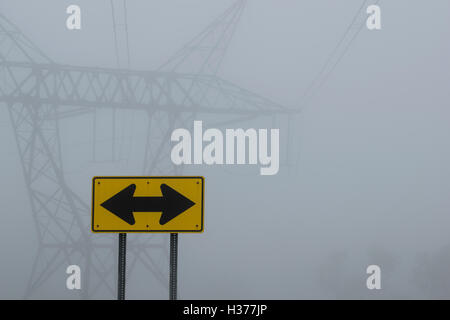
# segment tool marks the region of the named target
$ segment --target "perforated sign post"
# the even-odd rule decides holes
[[[204,222],[204,177],[193,177],[176,176],[172,177],[94,177],[92,191],[92,231],[96,233],[119,233],[119,263],[118,286],[118,300],[125,299],[126,238],[126,233],[170,233],[170,265],[169,298],[175,300],[177,295],[177,265],[178,233],[184,232],[189,233],[198,233],[203,232]]]

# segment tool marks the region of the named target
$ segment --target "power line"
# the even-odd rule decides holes
[[[367,4],[368,0],[363,0],[361,5],[356,12],[354,16],[343,35],[339,40],[334,48],[326,60],[325,64],[323,66],[307,88],[302,98],[304,107],[308,103],[323,86],[326,83],[337,66],[342,60],[348,51],[351,45],[360,33],[364,27],[364,23],[362,23],[350,38],[346,45],[345,44],[352,30],[363,10]],[[376,0],[375,4],[377,4],[382,0]],[[343,51],[339,50],[343,48]]]

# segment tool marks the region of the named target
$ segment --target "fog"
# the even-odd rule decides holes
[[[450,2],[414,0],[380,1],[383,29],[371,32],[365,28],[365,8],[377,0],[303,1],[248,0],[217,74],[222,79],[299,112],[291,115],[289,132],[285,115],[274,117],[261,116],[242,122],[224,124],[221,128],[279,128],[283,158],[278,175],[261,177],[258,166],[195,165],[183,167],[183,174],[205,176],[205,231],[201,234],[181,234],[179,241],[179,299],[348,299],[450,298],[450,250],[450,152],[449,99],[450,61]],[[46,268],[41,260],[33,276],[33,263],[43,256],[7,104],[0,104],[0,139],[1,143],[0,192],[1,215],[0,232],[0,299],[31,298],[54,299],[116,298],[103,282],[92,295],[66,289],[66,267],[70,264],[86,265],[79,253],[63,258],[37,287],[32,284]],[[0,12],[11,21],[46,54],[59,64],[117,69],[110,1],[66,0],[14,1],[0,0]],[[143,171],[143,145],[147,138],[145,111],[117,110],[117,135],[113,138],[111,128],[112,110],[102,109],[96,112],[96,151],[93,155],[92,113],[65,118],[60,121],[62,160],[67,183],[86,204],[90,204],[92,177],[102,175],[141,175]],[[127,0],[130,69],[141,71],[157,69],[184,44],[200,32],[236,1],[197,0],[145,1]],[[130,235],[131,241],[155,241],[167,248],[150,251],[154,265],[129,257],[127,299],[167,299],[168,290],[164,280],[168,275],[167,235]],[[82,30],[68,31],[65,25],[66,7],[77,3],[82,9]],[[366,268],[372,264],[380,265],[382,272],[382,290],[368,290]],[[105,252],[101,265],[110,271],[104,280],[115,290],[117,256]],[[206,127],[214,127],[214,123],[229,120],[229,116],[197,114],[186,123],[192,127],[193,120],[203,120]],[[87,209],[82,218],[89,233],[90,213]]]

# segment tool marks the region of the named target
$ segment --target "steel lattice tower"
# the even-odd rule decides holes
[[[89,199],[82,199],[71,187],[66,179],[62,157],[59,120],[83,114],[89,114],[98,109],[131,110],[142,112],[148,118],[147,139],[142,172],[148,175],[153,174],[174,175],[182,168],[174,166],[170,160],[170,134],[174,129],[192,121],[198,115],[214,116],[222,123],[239,121],[263,116],[290,115],[293,111],[218,77],[217,71],[228,47],[247,0],[238,0],[222,15],[157,70],[153,71],[135,71],[121,68],[113,69],[60,65],[49,58],[5,17],[0,14],[0,100],[8,109],[15,136],[38,238],[38,250],[25,296],[30,297],[45,283],[55,276],[55,271],[74,263],[79,264],[83,271],[81,298],[92,298],[108,291],[112,298],[116,293],[116,237],[105,235],[92,235],[90,231],[90,212]],[[138,264],[149,270],[156,280],[167,288],[168,280],[166,272],[168,244],[167,237],[159,235],[133,238],[128,244],[128,273]]]

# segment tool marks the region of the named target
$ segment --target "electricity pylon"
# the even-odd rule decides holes
[[[90,212],[89,199],[82,199],[71,187],[66,179],[62,157],[59,120],[102,109],[133,110],[144,113],[148,118],[148,132],[143,170],[145,174],[175,174],[180,168],[173,165],[169,158],[170,136],[172,130],[197,116],[211,116],[215,119],[232,122],[254,118],[265,115],[291,115],[293,111],[238,86],[217,76],[217,71],[229,44],[246,1],[239,0],[198,36],[181,49],[159,69],[154,71],[136,71],[123,68],[106,68],[84,67],[58,64],[48,57],[10,22],[0,14],[0,101],[7,106],[15,136],[38,238],[38,250],[26,294],[28,298],[54,277],[56,272],[76,262],[83,270],[81,298],[105,297],[106,293],[114,297],[116,293],[115,237],[107,235],[92,235],[90,231]],[[167,261],[167,242],[164,237],[149,236],[132,239],[129,244],[128,256],[130,272],[138,263],[150,271],[156,281],[167,288],[168,280],[166,269]],[[58,278],[59,284],[65,278]]]

